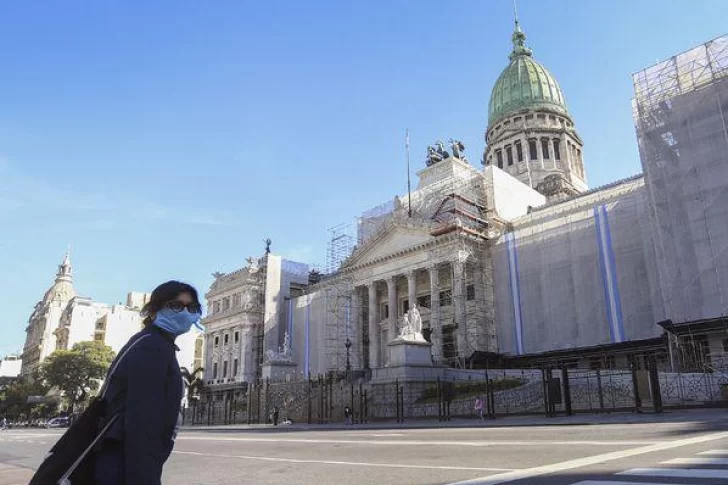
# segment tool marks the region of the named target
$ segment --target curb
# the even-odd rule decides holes
[[[284,432],[307,431],[362,430],[391,430],[424,429],[477,428],[487,429],[521,427],[555,427],[578,426],[648,424],[677,423],[704,421],[728,424],[728,416],[723,413],[713,413],[708,419],[689,413],[671,413],[667,412],[660,415],[652,414],[643,414],[633,417],[610,415],[611,419],[586,419],[572,420],[562,417],[563,421],[537,421],[525,422],[514,419],[502,418],[498,420],[460,420],[448,422],[429,421],[402,423],[375,423],[348,425],[340,424],[301,424],[273,426],[269,424],[255,425],[224,425],[200,426],[184,425],[181,429],[186,432],[198,431],[211,432]]]

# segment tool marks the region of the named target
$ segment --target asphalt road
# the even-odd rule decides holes
[[[269,484],[273,485],[312,484],[386,485],[391,484],[490,484],[506,483],[517,485],[643,485],[668,484],[715,485],[728,483],[728,419],[714,419],[710,422],[621,424],[574,426],[543,426],[376,430],[372,429],[312,430],[186,431],[180,434],[174,453],[165,468],[164,483],[178,485]],[[0,432],[0,485],[28,483],[19,467],[34,468],[61,432],[53,430],[10,430]]]

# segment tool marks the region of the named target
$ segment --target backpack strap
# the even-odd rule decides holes
[[[138,343],[142,340],[150,336],[149,334],[145,334],[140,337],[130,344],[128,346],[118,357],[114,363],[107,376],[105,380],[99,393],[99,398],[103,400],[109,383],[118,366],[129,351]]]

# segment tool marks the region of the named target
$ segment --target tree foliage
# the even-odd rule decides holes
[[[76,343],[70,351],[62,350],[56,351],[46,359],[41,368],[41,374],[47,385],[57,388],[64,392],[66,398],[72,407],[77,403],[85,400],[89,390],[98,390],[99,380],[103,379],[114,357],[114,353],[112,349],[101,342],[89,341]]]
[[[198,395],[204,386],[203,376],[204,370],[201,366],[191,372],[185,367],[181,367],[180,370],[187,393],[187,403],[191,402],[192,399]]]
[[[44,396],[48,393],[49,389],[40,379],[33,379],[19,378],[6,386],[0,394],[0,415],[5,415],[11,417],[16,417],[28,411],[30,407],[28,401],[28,396]]]

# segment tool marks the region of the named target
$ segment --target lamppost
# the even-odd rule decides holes
[[[346,350],[346,371],[348,377],[351,368],[350,355],[350,351],[352,344],[351,340],[347,337],[345,344]]]

